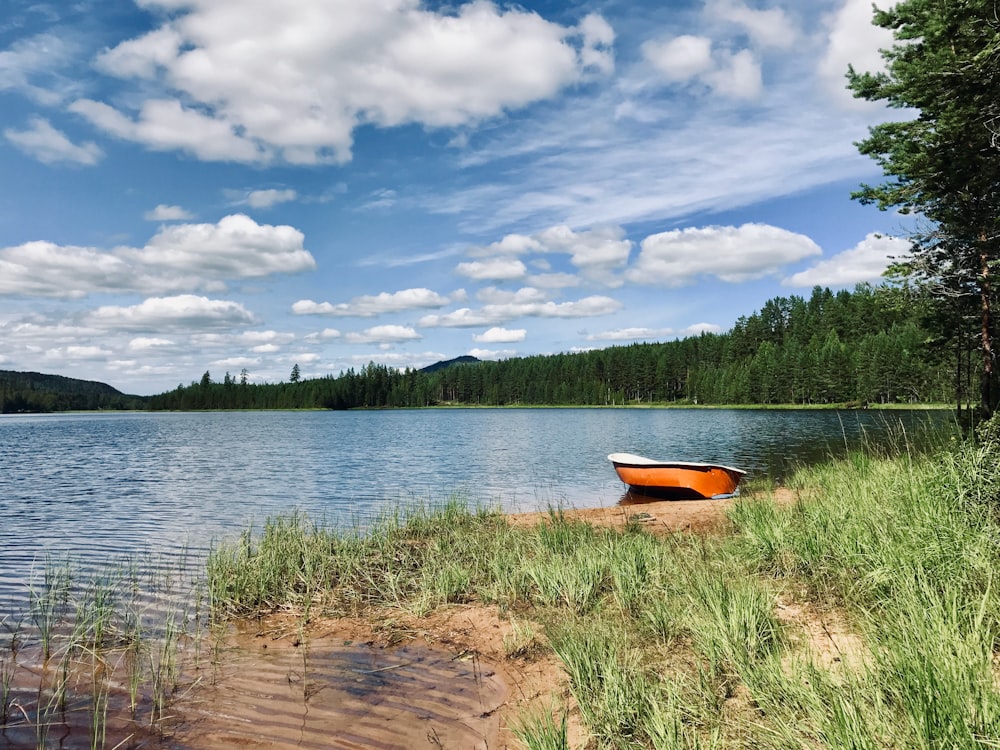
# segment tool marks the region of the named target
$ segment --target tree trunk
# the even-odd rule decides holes
[[[980,300],[981,324],[980,331],[983,368],[981,373],[980,396],[982,419],[988,419],[992,416],[993,401],[992,392],[994,357],[992,343],[992,327],[991,304],[992,295],[989,260],[988,245],[986,238],[981,238],[979,254],[981,281],[980,279]]]

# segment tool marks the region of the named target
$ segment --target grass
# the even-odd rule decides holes
[[[297,514],[278,517],[213,550],[207,562],[207,615],[215,623],[280,611],[296,613],[304,624],[317,618],[356,615],[386,619],[387,611],[403,609],[417,615],[465,603],[494,605],[512,624],[502,649],[511,660],[551,655],[562,667],[569,691],[513,720],[512,732],[527,749],[570,748],[569,719],[583,721],[590,748],[699,750],[706,748],[871,748],[944,750],[1000,747],[1000,467],[1000,434],[988,425],[976,440],[916,453],[902,440],[887,454],[869,450],[796,473],[789,482],[797,502],[778,505],[765,489],[735,503],[726,534],[653,536],[638,522],[617,531],[589,526],[554,508],[536,528],[513,528],[497,510],[467,508],[462,500],[395,511],[366,529],[332,529]],[[29,612],[3,623],[13,633],[0,654],[1,723],[34,722],[38,746],[44,746],[63,711],[88,710],[94,747],[105,743],[117,692],[137,723],[156,724],[186,680],[178,656],[189,635],[191,610],[175,610],[151,632],[128,577],[97,579],[88,586],[70,585],[56,567],[34,587]],[[24,635],[30,624],[51,668],[30,706],[16,694],[14,673],[28,661]],[[850,634],[851,654],[822,654],[824,622],[815,612],[833,615]],[[79,687],[81,670],[93,678],[88,687]],[[200,622],[200,600],[190,604]],[[119,674],[114,689],[105,676]]]
[[[1000,442],[988,434],[984,439],[924,453],[910,452],[903,440],[889,456],[867,451],[797,473],[791,480],[799,501],[781,508],[762,494],[741,501],[732,509],[730,533],[705,538],[686,534],[653,536],[634,523],[619,532],[591,527],[555,510],[537,528],[512,528],[498,512],[466,509],[460,501],[393,514],[365,532],[328,530],[296,515],[268,521],[262,531],[215,550],[209,560],[210,605],[214,618],[247,617],[266,611],[297,611],[304,617],[375,614],[382,608],[405,608],[418,615],[458,602],[496,604],[515,626],[504,648],[511,659],[549,651],[562,663],[575,707],[596,748],[1000,748],[1000,655],[1000,526],[1000,470],[995,468]],[[778,599],[838,613],[857,638],[859,653],[848,659],[821,660],[803,622],[778,618]],[[565,707],[524,715],[513,730],[528,748],[568,748]]]

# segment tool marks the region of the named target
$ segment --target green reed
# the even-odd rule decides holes
[[[197,642],[204,636],[197,621],[192,624],[186,614],[188,605],[174,589],[181,581],[174,573],[148,578],[139,575],[133,561],[111,563],[94,573],[83,577],[68,563],[48,565],[29,581],[26,612],[6,614],[0,622],[8,633],[0,643],[0,731],[33,728],[36,748],[48,748],[54,735],[87,730],[91,748],[104,748],[112,744],[108,729],[112,712],[139,728],[142,721],[146,736],[157,731],[180,684],[187,679],[183,671],[197,668],[180,662],[180,640],[185,637]],[[141,716],[143,705],[148,706],[148,717]]]

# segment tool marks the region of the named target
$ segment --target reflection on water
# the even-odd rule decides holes
[[[839,454],[864,440],[878,443],[901,422],[908,440],[949,419],[947,412],[594,409],[446,409],[421,411],[140,413],[1,416],[0,424],[0,613],[25,600],[27,581],[51,560],[71,559],[81,574],[120,560],[176,561],[183,558],[197,568],[212,541],[296,508],[323,522],[350,527],[364,526],[381,513],[412,502],[435,503],[456,496],[509,510],[525,511],[553,507],[613,506],[624,490],[606,456],[613,452],[630,452],[657,458],[715,462],[747,469],[750,477],[768,476],[778,481],[790,466]]]

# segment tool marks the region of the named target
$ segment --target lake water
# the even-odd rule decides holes
[[[877,443],[900,422],[911,436],[948,421],[950,412],[597,409],[445,409],[408,411],[128,413],[0,416],[0,620],[8,607],[25,600],[28,581],[51,560],[69,559],[83,571],[126,557],[151,555],[170,562],[183,557],[198,564],[214,540],[235,536],[250,523],[297,509],[330,524],[362,525],[384,511],[412,502],[435,503],[456,495],[471,504],[486,504],[513,511],[614,505],[625,492],[606,457],[611,452],[633,452],[657,458],[718,462],[747,469],[751,477],[768,475],[779,480],[789,466],[840,454],[865,439]]]

